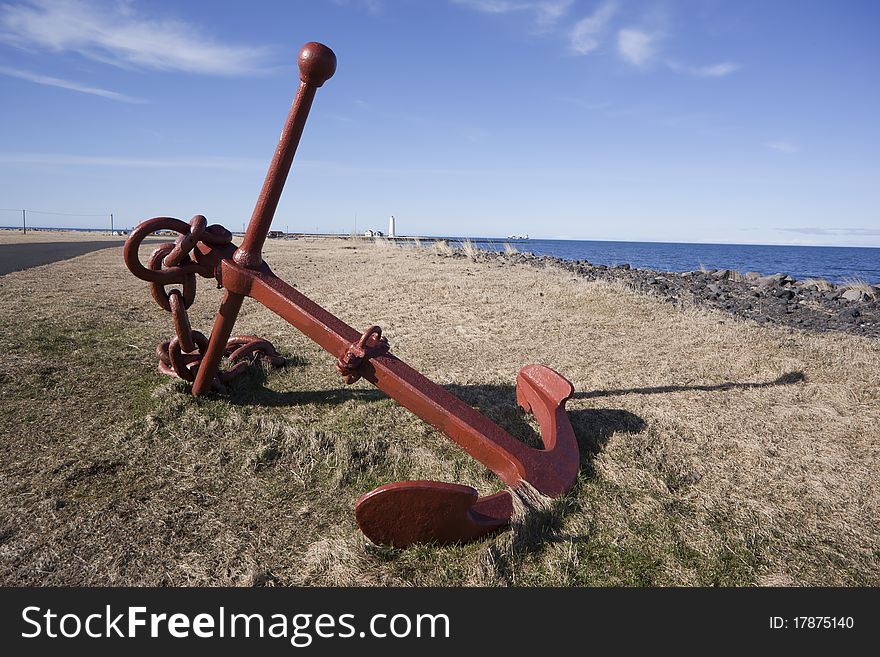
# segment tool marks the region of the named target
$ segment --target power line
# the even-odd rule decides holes
[[[45,211],[33,210],[24,208],[29,213],[36,214],[77,217],[107,217],[109,213],[97,214],[83,214],[69,213]],[[5,211],[20,212],[23,208],[0,208],[0,211]]]

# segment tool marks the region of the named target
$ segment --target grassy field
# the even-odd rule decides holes
[[[255,302],[246,301],[236,332],[262,334],[295,363],[279,371],[250,370],[226,396],[194,400],[184,384],[156,373],[154,345],[172,333],[170,317],[153,304],[146,284],[127,273],[117,247],[0,278],[0,583],[7,585],[330,585],[880,585],[880,343],[855,337],[760,327],[700,309],[682,309],[608,283],[585,282],[560,271],[450,258],[422,249],[333,241],[268,242],[266,256],[276,273],[357,328],[380,323],[396,354],[525,440],[535,440],[534,424],[515,407],[514,380],[520,365],[544,362],[572,379],[576,392],[568,407],[582,452],[582,470],[575,488],[543,511],[526,517],[511,530],[471,545],[398,550],[374,546],[359,533],[352,514],[356,497],[380,483],[420,478],[467,483],[488,494],[502,484],[459,448],[363,381],[346,388],[333,368],[333,358]],[[190,314],[194,327],[207,333],[222,293],[203,279]]]

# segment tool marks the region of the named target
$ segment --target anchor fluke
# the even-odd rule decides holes
[[[365,535],[374,543],[402,548],[421,543],[451,544],[476,540],[508,526],[513,512],[512,499],[509,492],[503,491],[481,499],[476,490],[468,486],[434,481],[404,481],[381,486],[364,495],[356,503],[355,514],[358,525]]]

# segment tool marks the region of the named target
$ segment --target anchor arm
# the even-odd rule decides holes
[[[494,472],[508,485],[515,486],[525,479],[546,496],[557,496],[570,487],[577,473],[579,460],[577,447],[563,405],[572,392],[571,383],[548,368],[536,365],[524,367],[517,379],[517,399],[524,410],[533,410],[543,431],[546,450],[535,450],[514,438],[492,421],[394,356],[388,354],[372,357],[362,365],[361,376],[456,442]],[[225,259],[221,266],[221,281],[229,293],[252,297],[289,322],[324,349],[339,358],[362,334],[270,272],[248,270]]]

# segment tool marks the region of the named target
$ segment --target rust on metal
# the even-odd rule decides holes
[[[343,378],[346,384],[352,384],[361,378],[360,369],[365,360],[388,352],[390,347],[386,338],[382,336],[382,328],[374,324],[364,332],[356,343],[352,343],[341,357],[337,359],[336,369]]]
[[[378,325],[359,332],[273,274],[262,258],[263,247],[316,92],[336,71],[336,57],[330,49],[315,42],[306,44],[299,53],[300,83],[241,246],[234,247],[229,231],[218,225],[208,225],[205,217],[197,214],[188,224],[175,218],[159,217],[145,221],[133,231],[124,248],[125,263],[135,276],[149,282],[155,302],[171,313],[176,336],[158,345],[159,371],[193,382],[192,393],[201,396],[220,389],[259,357],[272,367],[286,363],[270,343],[256,336],[231,336],[245,296],[256,300],[295,327],[336,358],[336,369],[350,385],[362,377],[451,439],[498,476],[509,488],[481,498],[470,486],[434,481],[407,481],[385,484],[362,496],[356,503],[355,518],[362,531],[374,542],[399,547],[428,542],[445,544],[475,540],[509,526],[514,513],[513,491],[558,498],[574,484],[579,468],[579,449],[564,406],[574,390],[569,380],[544,365],[525,365],[516,378],[516,400],[524,411],[533,413],[541,429],[543,450],[529,447],[439,385],[432,382],[390,352],[389,344]],[[194,302],[196,275],[214,279],[226,289],[209,338],[191,328],[186,310]],[[146,236],[164,229],[180,233],[176,242],[160,245],[149,258],[146,268],[138,259],[138,249]],[[219,366],[224,357],[228,358],[229,368],[220,373]],[[166,291],[168,284],[182,287]]]
[[[195,381],[210,342],[203,334],[192,329],[187,311],[196,298],[196,273],[207,278],[214,277],[218,253],[209,256],[195,250],[196,244],[203,244],[213,250],[229,249],[233,237],[229,231],[218,225],[207,226],[205,216],[195,215],[188,225],[176,219],[165,217],[154,218],[139,225],[128,239],[124,249],[124,260],[131,271],[138,277],[149,281],[151,294],[160,307],[171,313],[176,336],[157,345],[158,368],[161,373],[191,382]],[[287,361],[278,354],[271,343],[257,336],[244,336],[230,339],[225,343],[221,356],[228,356],[229,368],[221,373],[215,367],[209,379],[210,390],[222,391],[227,383],[247,370],[248,366],[259,358],[272,367],[282,367]],[[138,259],[138,249],[146,236],[160,230],[177,230],[181,236],[173,243],[160,244],[151,254],[145,269]],[[183,288],[165,291],[165,285],[179,283]],[[197,257],[194,262],[190,255]]]

